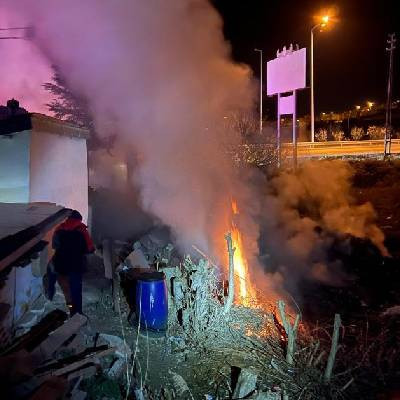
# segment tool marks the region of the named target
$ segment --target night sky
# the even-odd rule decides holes
[[[305,0],[213,0],[212,2],[224,18],[224,32],[226,39],[232,44],[234,60],[243,62],[251,66],[258,77],[259,71],[259,53],[254,52],[254,48],[263,49],[265,61],[275,57],[277,49],[295,42],[306,48],[309,55],[310,30],[314,23],[313,16],[318,14],[321,9],[336,9],[337,21],[329,31],[321,33],[317,31],[314,38],[314,73],[316,112],[340,111],[351,108],[358,104],[365,104],[365,100],[385,102],[387,78],[388,56],[385,50],[387,34],[396,32],[398,40],[394,58],[395,71],[394,80],[394,100],[400,96],[400,1],[390,0],[343,0],[333,3]],[[309,90],[305,89],[299,96],[299,113],[309,113]],[[272,114],[271,101],[266,99],[266,114]]]

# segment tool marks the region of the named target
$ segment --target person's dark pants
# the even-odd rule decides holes
[[[78,272],[72,272],[68,274],[70,291],[71,306],[72,304],[71,311],[71,315],[74,315],[76,313],[82,314],[82,274]]]
[[[70,314],[71,316],[77,313],[82,314],[82,274],[78,272],[71,272],[67,275],[58,274],[57,281],[61,287],[65,297],[67,305],[70,310]]]
[[[69,308],[71,316],[77,313],[82,314],[82,273],[78,272],[71,272],[67,275],[56,273],[52,271],[52,268],[48,268],[48,297],[51,301],[53,299],[55,292],[55,283],[58,282],[63,292],[68,309]]]

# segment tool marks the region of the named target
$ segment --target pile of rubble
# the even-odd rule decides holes
[[[46,313],[39,309],[34,311],[18,327],[19,336],[0,351],[0,384],[2,393],[6,398],[39,400],[69,398],[76,400],[82,400],[91,397],[82,389],[88,380],[100,377],[111,382],[117,395],[109,398],[120,398],[118,381],[123,375],[126,370],[128,360],[131,356],[131,350],[124,340],[117,336],[92,331],[90,322],[86,316],[77,313],[69,319],[67,313],[58,308]],[[49,308],[46,302],[43,309]]]

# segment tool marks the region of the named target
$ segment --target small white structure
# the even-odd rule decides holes
[[[79,210],[86,221],[88,214],[88,181],[87,150],[86,141],[90,135],[87,130],[69,124],[51,117],[40,114],[31,114],[25,113],[0,120],[0,202],[15,203],[48,202]]]
[[[69,211],[62,207],[49,203],[32,203],[28,204],[6,203],[0,203],[0,311],[0,331],[11,333],[20,319],[29,309],[31,305],[38,297],[42,291],[42,278],[46,270],[50,250],[47,245],[51,241],[53,229],[69,215]]]

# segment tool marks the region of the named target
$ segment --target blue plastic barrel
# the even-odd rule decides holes
[[[138,276],[136,287],[136,309],[137,321],[140,325],[142,329],[148,329],[154,331],[163,331],[167,329],[168,321],[168,305],[167,290],[164,273],[160,272],[152,272],[150,273],[144,273]]]

